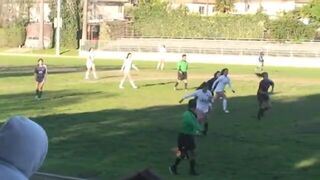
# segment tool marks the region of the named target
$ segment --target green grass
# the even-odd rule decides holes
[[[50,72],[45,86],[44,99],[40,101],[34,101],[34,84],[32,72],[37,58],[0,56],[0,121],[4,121],[10,116],[18,114],[30,117],[42,125],[47,131],[49,138],[49,152],[42,171],[86,178],[107,180],[120,179],[144,168],[149,167],[164,179],[169,180],[191,179],[208,180],[216,179],[220,180],[231,179],[241,180],[274,179],[302,179],[315,180],[320,177],[320,137],[320,113],[318,106],[320,99],[320,73],[318,69],[279,68],[271,67],[267,69],[276,84],[273,100],[273,108],[261,122],[254,118],[257,108],[255,95],[259,79],[253,75],[254,66],[228,66],[236,95],[227,90],[231,114],[222,113],[220,103],[215,104],[215,109],[209,119],[209,136],[197,138],[197,162],[200,176],[195,178],[188,175],[188,162],[183,162],[179,168],[180,176],[171,176],[166,168],[175,160],[171,148],[175,147],[178,128],[181,120],[181,115],[186,108],[185,104],[179,105],[178,100],[186,93],[182,91],[173,91],[173,84],[176,74],[173,63],[167,64],[165,72],[154,71],[155,62],[135,62],[141,71],[133,74],[140,89],[133,91],[126,82],[126,89],[120,91],[117,86],[121,77],[119,71],[122,61],[108,60],[97,60],[96,64],[98,72],[99,80],[84,81],[84,59],[68,58],[45,58]],[[208,78],[215,71],[225,66],[222,65],[190,64],[189,87],[195,87]]]

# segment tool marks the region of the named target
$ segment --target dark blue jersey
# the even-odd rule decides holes
[[[258,60],[260,61],[258,62],[264,62],[264,60],[262,55],[260,55]]]
[[[264,93],[268,93],[268,91],[269,87],[274,85],[274,82],[272,80],[268,79],[264,79],[260,81],[258,91],[257,93],[260,94],[261,92]]]
[[[45,66],[37,66],[34,71],[34,72],[36,75],[36,77],[37,81],[41,81],[44,80],[45,76],[47,72],[47,70]]]

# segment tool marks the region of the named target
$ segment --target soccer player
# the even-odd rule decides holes
[[[264,64],[264,53],[261,51],[259,54],[259,58],[258,59],[259,63],[259,67],[256,68],[259,68],[261,72],[262,70],[263,72]]]
[[[186,54],[183,54],[182,56],[182,60],[178,62],[177,67],[178,72],[177,76],[177,81],[174,87],[174,90],[176,90],[177,86],[178,86],[180,81],[184,81],[185,86],[185,90],[187,90],[187,80],[188,62],[186,60]]]
[[[36,95],[35,99],[40,100],[42,96],[44,84],[47,76],[47,67],[44,63],[44,61],[41,57],[39,60],[38,58],[38,65],[35,67],[34,72],[36,83]]]
[[[188,110],[183,114],[182,127],[182,128],[178,136],[178,148],[180,152],[177,156],[176,160],[175,160],[174,164],[169,167],[169,171],[173,174],[177,175],[178,173],[177,169],[182,159],[188,159],[190,163],[190,174],[193,175],[198,175],[198,174],[195,169],[196,162],[195,161],[195,150],[196,146],[194,136],[199,132],[197,131],[201,131],[201,128],[197,121],[196,116],[195,109],[196,111],[196,100],[194,99],[190,99],[188,105]]]
[[[227,97],[225,93],[225,87],[227,84],[231,88],[233,93],[235,93],[235,92],[232,87],[231,84],[229,77],[228,78],[229,70],[226,68],[224,68],[221,72],[221,74],[218,79],[214,82],[211,88],[212,91],[213,89],[215,94],[214,98],[214,102],[220,98],[222,98],[223,105],[223,109],[225,113],[229,113],[229,110],[227,108]]]
[[[158,63],[157,66],[157,70],[161,70],[161,72],[164,68],[164,65],[166,56],[166,52],[167,52],[165,45],[161,45],[163,46],[160,46],[159,51],[160,58]]]
[[[215,89],[217,85],[217,83],[215,87],[212,87],[213,83],[220,77],[221,73],[220,71],[216,71],[214,74],[214,75],[211,79],[207,81],[207,84],[209,88],[212,88],[212,96],[214,93],[213,92]]]
[[[122,89],[124,88],[123,85],[126,79],[128,78],[131,85],[134,89],[137,89],[138,88],[135,84],[131,77],[131,76],[130,72],[132,68],[136,70],[136,71],[140,71],[139,70],[133,63],[132,57],[132,53],[128,53],[121,68],[121,72],[123,72],[123,77],[120,83],[119,88]]]
[[[208,84],[204,84],[203,88],[195,91],[194,93],[185,96],[178,102],[181,103],[182,103],[184,99],[187,99],[193,97],[196,99],[196,108],[197,118],[199,122],[199,123],[204,124],[204,128],[203,133],[205,135],[207,134],[208,128],[207,116],[210,111],[212,108],[212,95],[210,91],[209,90]]]
[[[260,74],[262,75],[256,74],[259,76],[264,78],[260,81],[257,93],[257,97],[259,105],[259,109],[258,112],[257,117],[259,120],[264,116],[264,112],[271,108],[271,106],[269,94],[269,89],[270,85],[272,87],[271,92],[272,94],[274,90],[274,82],[268,78],[268,73],[266,72],[264,72]]]
[[[85,75],[85,79],[87,80],[89,79],[89,75],[90,71],[91,71],[95,79],[97,79],[96,70],[95,71],[94,57],[94,53],[92,47],[91,49],[90,47],[89,52],[86,63],[87,70]]]

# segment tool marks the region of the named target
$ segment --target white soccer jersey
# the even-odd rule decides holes
[[[166,52],[167,52],[165,47],[161,46],[159,49],[160,57],[162,59],[164,59],[166,54]]]
[[[91,67],[94,63],[94,53],[93,52],[89,52],[89,54],[87,58],[86,65]]]
[[[226,75],[222,75],[213,83],[212,88],[212,89],[216,86],[216,87],[214,91],[215,92],[223,92],[225,88],[226,85],[229,85],[230,89],[231,87],[232,89],[231,84],[229,77],[225,76]],[[215,85],[217,84],[217,86]]]
[[[137,70],[137,68],[133,63],[133,62],[132,58],[129,58],[125,59],[121,69],[123,71],[126,73],[129,73],[131,69],[132,68],[133,68]]]
[[[193,93],[184,97],[183,99],[186,99],[192,97],[196,97],[197,99],[197,103],[196,108],[197,110],[201,110],[202,112],[207,113],[209,111],[209,107],[213,106],[212,105],[212,95],[210,91],[208,89],[206,93],[205,94],[201,88]]]

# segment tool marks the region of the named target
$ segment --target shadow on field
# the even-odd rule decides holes
[[[231,114],[223,114],[219,103],[215,104],[216,108],[209,119],[210,124],[208,136],[198,138],[199,167],[201,174],[200,179],[297,179],[301,178],[308,179],[314,179],[320,175],[319,168],[319,154],[320,112],[317,105],[320,100],[319,94],[296,99],[282,99],[274,101],[272,110],[259,122],[255,117],[257,108],[256,97],[252,96],[230,98],[229,103]],[[174,157],[170,149],[176,145],[176,137],[182,114],[186,108],[185,104],[175,106],[159,106],[128,110],[124,109],[116,109],[70,114],[57,114],[33,118],[47,130],[50,144],[49,153],[43,170],[50,172],[85,178],[100,179],[118,179],[146,167],[151,167],[164,179],[171,179],[166,167],[173,161]],[[187,167],[181,169],[181,174],[187,174]],[[180,175],[181,179],[190,179],[188,175]],[[305,161],[309,162],[308,166],[298,166]]]
[[[38,111],[43,111],[46,115],[46,109],[48,112],[52,112],[52,109],[58,109],[64,106],[70,105],[71,104],[75,104],[88,98],[93,97],[108,98],[116,96],[116,94],[110,94],[103,92],[98,91],[90,92],[82,91],[74,89],[75,90],[70,90],[48,91],[44,91],[42,100],[34,100],[35,94],[34,92],[27,93],[11,94],[0,95],[0,107],[1,117],[5,117],[6,113],[9,117],[11,115],[22,114],[27,111],[37,112]]]
[[[161,86],[169,84],[173,84],[176,82],[174,81],[168,81],[168,82],[154,83],[152,83],[141,85],[141,87],[146,87],[157,86]]]
[[[13,66],[7,67],[2,67],[4,66],[0,67],[0,78],[15,77],[28,76],[32,76],[34,73],[35,66],[17,66],[11,67]],[[66,73],[85,72],[86,70],[85,64],[84,66],[61,66],[51,65],[47,65],[48,67],[48,74],[62,74]],[[117,66],[96,66],[97,72],[102,71],[106,71],[119,70],[119,67]]]

